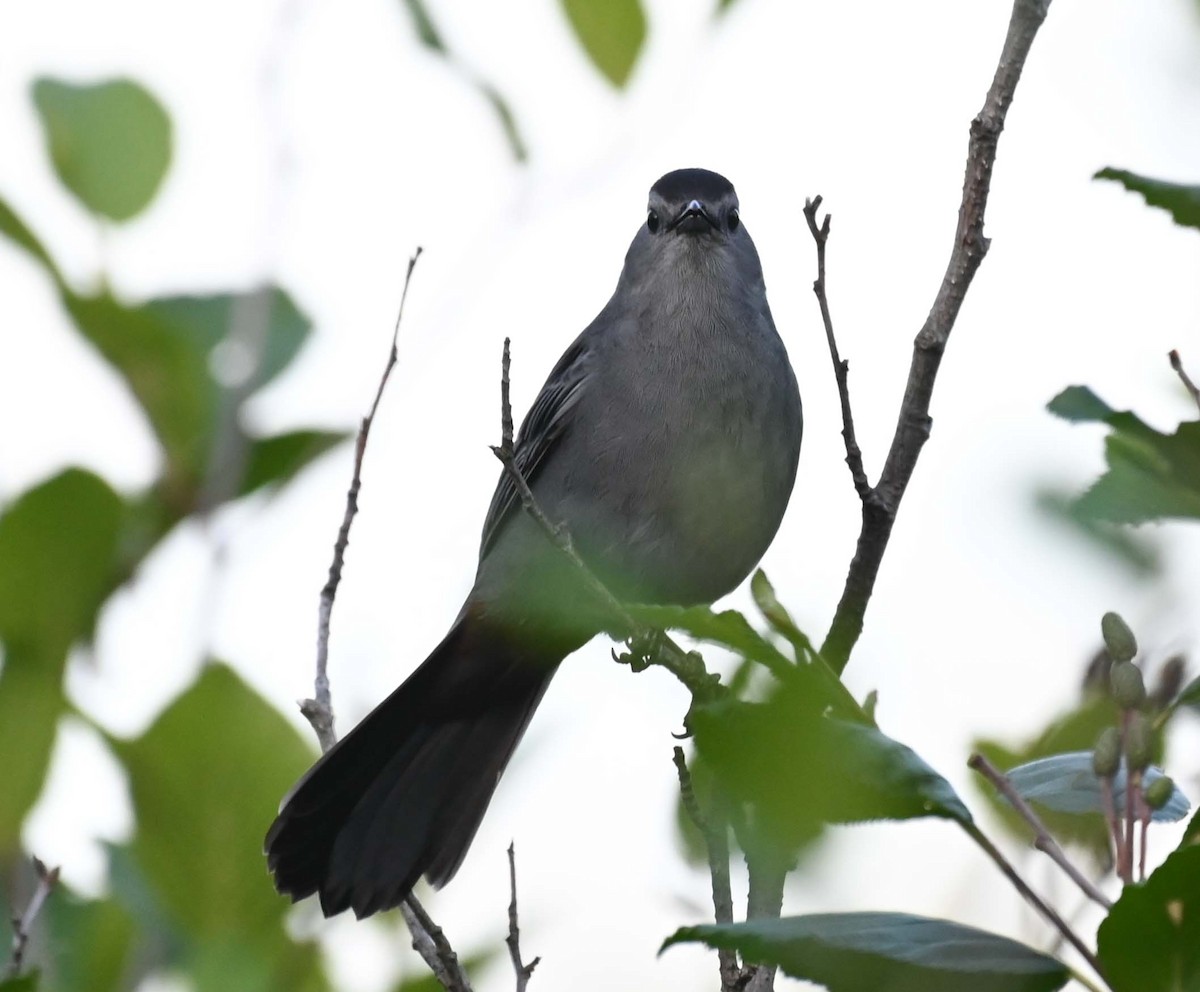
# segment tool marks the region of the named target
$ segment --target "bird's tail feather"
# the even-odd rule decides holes
[[[297,900],[317,892],[327,917],[351,907],[359,918],[401,903],[423,873],[438,887],[455,875],[504,770],[565,651],[541,652],[513,648],[504,634],[467,612],[415,673],[315,764],[286,798],[266,837],[265,848],[277,889]]]

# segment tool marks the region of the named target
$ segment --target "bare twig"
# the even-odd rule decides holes
[[[1200,390],[1182,366],[1181,358],[1177,350],[1172,349],[1169,353],[1169,360],[1172,368],[1178,375],[1184,386],[1200,409]]]
[[[985,776],[1035,832],[1034,846],[1047,855],[1070,877],[1086,896],[1106,909],[1111,908],[1112,902],[1070,862],[1065,853],[1050,834],[1036,813],[1014,787],[1008,777],[993,766],[985,757],[977,753],[968,758],[968,766]]]
[[[340,582],[352,523],[358,511],[358,497],[361,487],[361,470],[370,431],[388,380],[398,358],[398,334],[412,274],[422,250],[419,246],[409,260],[389,353],[370,411],[363,419],[356,439],[354,465],[351,484],[348,491],[344,516],[335,541],[334,554],[326,583],[321,592],[319,604],[316,673],[313,698],[302,700],[300,710],[316,731],[323,753],[336,743],[330,687],[327,671],[328,647],[332,609]]]
[[[1124,847],[1122,834],[1117,815],[1113,787],[1113,780],[1111,776],[1101,776],[1100,781],[1101,796],[1103,812],[1113,847],[1113,864],[1118,873],[1124,858]]]
[[[803,212],[816,245],[817,261],[817,277],[813,284],[813,291],[817,298],[824,326],[839,393],[843,426],[842,434],[846,450],[846,462],[849,467],[856,492],[864,503],[874,496],[865,472],[861,449],[857,443],[848,389],[848,362],[840,357],[832,323],[826,292],[825,267],[826,244],[830,233],[831,215],[827,212],[821,224],[817,224],[817,213],[822,202],[821,195],[806,201]]]
[[[619,656],[614,651],[613,658],[638,670],[652,664],[665,668],[684,684],[697,702],[711,699],[722,691],[719,676],[709,673],[699,653],[685,651],[664,632],[652,630],[639,623],[581,558],[566,527],[551,521],[538,504],[523,474],[515,462],[510,398],[510,339],[505,338],[502,356],[501,398],[502,444],[490,447],[513,482],[524,509],[538,524],[552,542],[573,562],[584,582],[605,612],[610,634],[629,643],[630,653]]]
[[[412,946],[420,955],[444,989],[448,992],[472,992],[472,988],[455,952],[441,929],[432,919],[416,897],[410,894],[400,906],[400,910],[412,937]]]
[[[1095,955],[1059,914],[1034,892],[993,843],[974,822],[957,821],[962,828],[993,861],[1010,882],[1033,908],[1070,943],[1096,973],[1103,978],[1104,974]]]
[[[511,897],[508,909],[509,930],[506,940],[516,977],[516,992],[525,992],[530,977],[540,961],[540,957],[536,957],[527,964],[523,963],[520,952],[515,861],[515,845],[510,842],[508,852]]]
[[[398,335],[412,274],[422,250],[419,246],[409,260],[389,353],[370,411],[362,420],[356,441],[354,465],[344,516],[335,541],[333,558],[326,583],[321,592],[319,605],[316,672],[314,683],[314,697],[301,702],[300,709],[316,733],[322,752],[326,752],[337,743],[330,684],[327,673],[328,648],[331,614],[341,579],[351,526],[358,510],[362,465],[371,428],[391,373],[398,360]],[[415,896],[410,893],[399,907],[412,936],[412,944],[443,987],[451,992],[472,992],[469,980],[448,940]]]
[[[37,885],[24,912],[12,917],[13,936],[11,946],[11,957],[4,975],[6,979],[16,978],[21,972],[32,926],[45,903],[59,880],[60,867],[49,868],[40,859],[32,857],[32,865],[37,876]]]
[[[1030,48],[1048,10],[1050,0],[1015,0],[1002,52],[982,109],[972,122],[962,196],[952,251],[943,280],[924,324],[914,341],[914,352],[895,434],[872,500],[864,502],[862,527],[840,601],[821,651],[835,671],[842,672],[862,630],[865,613],[901,500],[930,430],[929,404],[942,355],[966,294],[989,245],[983,226],[998,140]]]
[[[715,808],[709,816],[704,815],[695,793],[692,779],[682,747],[676,746],[673,750],[673,759],[678,775],[682,802],[686,812],[703,839],[711,877],[714,920],[717,924],[733,923],[733,912],[729,863],[729,851],[726,820],[720,809]],[[740,992],[744,988],[746,977],[738,963],[734,950],[718,948],[718,958],[722,992]]]

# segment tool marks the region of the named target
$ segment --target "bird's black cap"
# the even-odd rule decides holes
[[[730,196],[736,196],[733,185],[723,176],[709,170],[698,168],[687,168],[670,172],[660,178],[651,188],[651,196],[657,196],[667,203],[680,203],[695,199],[708,203],[716,203]]]

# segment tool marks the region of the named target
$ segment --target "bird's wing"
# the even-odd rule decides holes
[[[531,487],[541,466],[568,429],[572,419],[570,415],[582,394],[589,373],[591,350],[582,335],[562,356],[550,375],[522,424],[514,448],[514,465]],[[507,471],[503,470],[496,488],[484,523],[480,556],[486,555],[513,510],[520,502],[515,483]]]

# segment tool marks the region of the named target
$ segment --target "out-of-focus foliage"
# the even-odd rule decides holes
[[[812,915],[725,925],[708,925],[682,928],[664,942],[663,949],[679,943],[700,942],[712,947],[738,951],[748,962],[778,965],[788,976],[817,983],[833,992],[956,992],[1052,992],[1066,984],[1070,971],[1057,959],[1013,940],[950,921],[896,913],[869,912]]]
[[[1081,516],[1109,522],[1135,524],[1171,518],[1200,519],[1200,421],[1185,421],[1171,434],[1160,433],[1129,411],[1116,412],[1087,387],[1073,385],[1061,393],[1048,404],[1050,411],[1067,420],[1080,423],[1097,422],[1106,424],[1112,429],[1104,444],[1108,471],[1077,500],[1076,507]]]
[[[1115,181],[1129,190],[1140,194],[1149,205],[1167,210],[1178,225],[1200,229],[1200,186],[1177,184],[1149,178],[1124,170],[1107,167],[1096,173],[1094,178]]]
[[[34,84],[33,94],[42,122],[50,156],[60,179],[91,212],[116,222],[127,221],[144,210],[155,195],[167,171],[171,154],[171,122],[165,110],[148,91],[128,79],[114,79],[95,85],[74,85],[45,77]]]
[[[597,69],[616,87],[625,87],[644,44],[647,30],[646,19],[640,0],[561,0],[565,14],[577,38]]]

